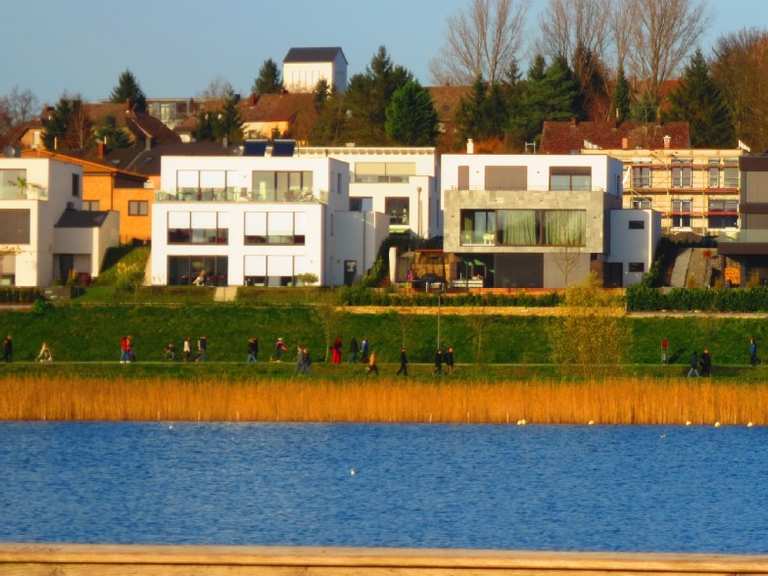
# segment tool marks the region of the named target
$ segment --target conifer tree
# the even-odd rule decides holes
[[[386,109],[385,131],[388,137],[399,144],[411,146],[421,146],[434,145],[437,134],[438,116],[430,95],[417,81],[411,80],[395,91],[389,104]]]
[[[685,70],[680,83],[676,90],[670,96],[671,110],[665,119],[687,121],[690,127],[692,147],[726,148],[734,145],[734,129],[731,115],[718,87],[711,77],[707,63],[701,51],[697,49]]]
[[[613,116],[617,123],[622,123],[629,117],[631,100],[630,87],[625,75],[623,67],[619,67],[618,71],[612,99],[612,104]]]
[[[130,70],[126,69],[118,78],[118,82],[111,94],[110,100],[114,103],[123,103],[129,100],[133,110],[137,112],[146,112],[146,98],[135,76]]]
[[[330,94],[329,84],[325,78],[321,78],[317,83],[313,91],[313,99],[316,110],[320,110],[327,100]]]
[[[283,89],[283,85],[280,76],[280,72],[276,63],[269,57],[262,65],[259,71],[259,75],[255,80],[251,91],[258,94],[263,94],[280,93]]]
[[[243,137],[242,126],[242,120],[239,111],[238,104],[239,98],[230,88],[226,94],[224,107],[220,113],[216,115],[213,124],[213,131],[215,139],[220,142],[224,142],[225,138],[228,144],[233,144],[241,142]]]
[[[107,115],[104,119],[101,125],[96,128],[95,135],[98,142],[105,144],[108,149],[112,150],[127,147],[131,145],[131,141],[125,130],[117,126],[116,118],[111,115]]]
[[[484,116],[486,93],[486,85],[482,78],[478,76],[472,86],[471,92],[462,99],[457,110],[455,119],[459,135],[462,141],[469,138],[480,139],[485,136],[486,128]]]

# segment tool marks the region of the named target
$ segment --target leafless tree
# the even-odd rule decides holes
[[[626,69],[626,62],[635,21],[634,14],[636,3],[634,0],[610,0],[608,19],[608,25],[615,58],[613,63],[617,71],[621,68]]]
[[[745,29],[719,38],[714,49],[714,58],[712,62],[712,73],[726,99],[734,121],[737,137],[755,150],[765,150],[768,146],[768,100],[765,95],[768,94],[768,31],[760,29]]]
[[[18,86],[14,86],[9,93],[4,96],[0,97],[0,109],[4,109],[10,120],[11,125],[17,125],[32,119],[38,111],[38,101],[34,94],[29,89],[21,90]]]
[[[631,70],[635,77],[648,83],[647,91],[658,97],[661,84],[666,80],[672,78],[693,50],[695,50],[708,20],[707,7],[704,0],[629,0],[632,5],[634,25],[630,35],[628,58]]]
[[[573,65],[573,59],[578,47],[593,54],[604,60],[609,41],[610,23],[610,0],[549,0],[548,6],[539,19],[541,32],[538,51],[550,57],[563,56]]]
[[[517,56],[522,44],[524,27],[528,8],[528,0],[472,0],[468,9],[448,18],[444,44],[437,57],[429,64],[433,80],[439,84],[469,84],[478,76],[492,83],[500,80]]]
[[[198,94],[199,98],[209,100],[217,100],[226,98],[229,94],[234,93],[234,90],[230,82],[229,82],[221,76],[218,76],[211,80],[206,88]]]

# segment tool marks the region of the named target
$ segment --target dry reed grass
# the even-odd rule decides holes
[[[77,380],[8,377],[0,382],[0,420],[119,420],[357,422],[514,423],[520,420],[541,424],[583,424],[593,421],[598,424],[703,424],[768,424],[768,386],[712,382],[708,380],[657,380],[622,378],[582,382],[500,383],[469,382],[455,383],[405,382],[386,378],[353,383],[307,380],[224,383],[213,381],[87,379]]]

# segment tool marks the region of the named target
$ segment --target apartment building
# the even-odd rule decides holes
[[[458,263],[447,279],[454,285],[473,287],[536,288],[558,288],[582,281],[592,272],[603,277],[605,257],[609,250],[609,212],[621,208],[621,162],[606,155],[492,155],[450,154],[442,156],[440,181],[444,220],[444,251],[458,256]]]
[[[329,157],[348,163],[350,173],[350,210],[358,212],[378,212],[386,214],[389,220],[388,231],[392,233],[411,233],[423,239],[441,235],[439,197],[437,185],[438,163],[434,147],[368,147],[346,146],[342,147],[303,147],[296,149],[299,157]]]
[[[82,192],[83,170],[79,164],[44,158],[1,158],[0,163],[0,286],[45,287],[77,277],[84,281],[97,276],[107,249],[118,244],[119,216],[116,212],[96,211],[82,211]]]
[[[580,150],[583,155],[609,155],[623,162],[623,208],[652,209],[661,213],[661,224],[663,232],[667,234],[691,232],[703,235],[715,235],[727,230],[736,230],[739,226],[739,200],[740,182],[739,159],[745,151],[738,149],[680,149],[670,148],[648,149],[608,149],[590,147]]]
[[[247,144],[244,156],[164,156],[161,160],[161,189],[152,208],[152,283],[157,285],[204,284],[239,286],[289,286],[306,282],[306,274],[312,274],[320,285],[339,285],[355,281],[372,265],[383,236],[383,214],[349,212],[349,169],[347,164],[332,158],[302,158],[263,150],[256,156]]]
[[[288,92],[312,92],[322,78],[328,83],[329,89],[334,89],[338,92],[344,92],[347,84],[347,71],[348,63],[341,47],[295,47],[290,49],[283,60],[283,85]]]

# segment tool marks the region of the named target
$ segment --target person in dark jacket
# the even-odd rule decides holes
[[[687,374],[688,377],[699,377],[699,359],[696,351],[693,351],[691,355],[690,362],[690,368]]]
[[[446,351],[443,358],[446,368],[448,374],[452,374],[454,370],[454,350],[452,346],[449,346]]]
[[[361,346],[360,350],[361,356],[361,363],[368,363],[370,350],[370,345],[367,337],[364,337],[361,342]]]
[[[712,361],[710,353],[706,347],[702,354],[700,362],[701,366],[701,375],[705,377],[711,376]]]
[[[439,347],[435,355],[434,364],[434,368],[433,375],[443,375],[442,366],[444,358],[442,350]]]
[[[11,335],[7,335],[3,342],[3,361],[7,363],[12,362],[13,352],[13,343]]]
[[[254,363],[257,361],[258,353],[258,338],[252,336],[248,341],[248,350],[247,363]]]
[[[402,375],[408,377],[408,360],[406,348],[403,346],[400,351],[400,366],[396,374],[397,375]]]
[[[207,359],[207,346],[208,342],[206,336],[199,336],[197,343],[197,347],[198,353],[195,359],[196,362],[205,362]]]
[[[353,336],[350,341],[349,351],[350,355],[350,363],[354,364],[358,362],[359,347],[358,343],[355,337]]]
[[[750,363],[754,368],[758,364],[757,347],[756,341],[754,337],[751,336],[749,346]]]

